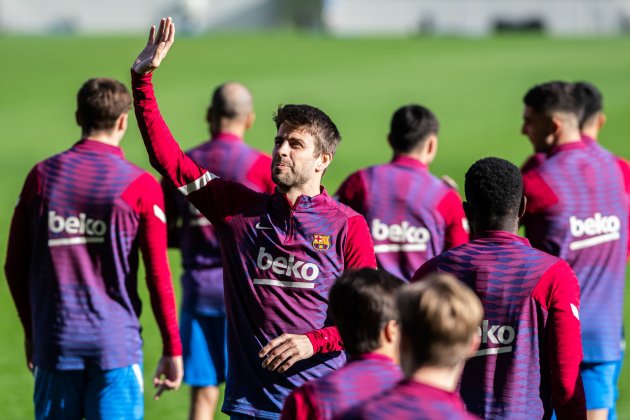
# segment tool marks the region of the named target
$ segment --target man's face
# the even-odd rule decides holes
[[[528,137],[536,153],[537,152],[545,152],[552,144],[552,137],[554,129],[552,118],[538,112],[526,105],[523,112],[523,123],[521,132]]]
[[[278,130],[272,154],[272,179],[278,186],[285,190],[303,186],[318,175],[317,167],[321,164],[321,157],[315,157],[315,149],[316,139],[303,127],[297,127],[283,122]]]

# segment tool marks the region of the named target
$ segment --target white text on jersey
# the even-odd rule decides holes
[[[595,246],[604,243],[620,239],[621,220],[615,215],[605,216],[598,212],[592,217],[587,218],[583,220],[573,216],[569,218],[571,235],[575,238],[580,238],[586,235],[589,238],[574,241],[569,244],[569,248],[574,251]]]
[[[107,230],[107,225],[104,221],[96,219],[88,218],[85,213],[81,213],[77,216],[69,216],[65,218],[54,211],[48,211],[48,225],[49,231],[56,234],[65,233],[72,235],[83,235],[66,238],[61,238],[49,239],[48,243],[49,247],[67,245],[76,245],[88,243],[101,243],[105,240],[104,236]]]
[[[512,344],[516,337],[516,333],[513,327],[506,325],[490,325],[488,320],[483,320],[482,325],[478,329],[478,333],[481,338],[481,346],[485,348],[484,344],[487,345],[502,346],[500,347],[488,347],[477,351],[472,357],[481,356],[494,355],[504,353],[512,352]]]
[[[283,287],[308,288],[314,288],[315,284],[311,282],[318,278],[320,271],[318,266],[312,263],[306,263],[296,259],[293,254],[289,254],[288,258],[282,256],[274,258],[271,254],[267,253],[264,247],[261,247],[256,261],[257,267],[261,270],[265,271],[270,270],[274,273],[280,275],[289,276],[299,280],[306,280],[310,283],[305,282],[283,281],[272,279],[254,279],[254,284],[265,285],[271,285]]]
[[[417,227],[411,226],[409,222],[403,221],[399,224],[395,224],[389,225],[382,223],[380,219],[373,219],[371,232],[372,236],[375,241],[387,241],[391,243],[379,244],[374,246],[375,253],[420,251],[425,251],[430,238],[430,232],[424,227]]]

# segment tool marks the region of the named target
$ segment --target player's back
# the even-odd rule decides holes
[[[468,237],[464,227],[465,222],[461,200],[453,188],[429,172],[427,166],[407,156],[396,156],[391,163],[369,167],[354,174],[339,188],[338,199],[363,215],[368,223],[374,243],[374,248],[379,267],[386,270],[407,282],[416,270],[426,261],[451,247],[467,241]],[[360,189],[361,194],[353,194],[352,189]]]
[[[370,353],[353,357],[347,365],[321,378],[308,382],[302,387],[293,392],[300,393],[301,397],[290,395],[285,403],[282,415],[283,419],[299,418],[320,419],[331,419],[354,406],[381,394],[402,379],[402,372],[392,359],[386,356],[374,353]],[[308,407],[303,413],[298,401],[306,400]]]
[[[617,158],[595,142],[574,143],[559,147],[535,170],[524,175],[524,185],[529,209],[524,220],[527,235],[533,246],[565,259],[571,266],[579,279],[581,292],[582,335],[585,361],[599,362],[619,359],[622,325],[622,314],[628,234],[629,203],[625,190],[624,177]]]
[[[157,182],[146,172],[126,161],[119,148],[88,140],[83,140],[70,149],[38,164],[35,168],[39,186],[37,209],[31,216],[34,248],[29,271],[34,337],[34,364],[51,369],[82,369],[85,363],[94,363],[104,370],[136,363],[141,358],[141,344],[139,320],[140,302],[137,292],[138,245],[135,237],[141,223],[131,200],[130,187],[142,177],[150,177],[157,186]]]
[[[460,384],[460,391],[469,411],[484,418],[548,418],[552,411],[552,396],[547,347],[550,333],[547,323],[553,290],[558,287],[557,278],[548,278],[544,275],[554,266],[567,264],[559,259],[531,247],[526,240],[508,232],[485,232],[470,242],[455,248],[431,260],[416,273],[414,281],[431,272],[451,273],[472,288],[476,292],[483,304],[485,315],[479,331],[481,342],[479,350],[467,361]],[[578,328],[576,334],[579,346]]]
[[[224,311],[223,292],[223,275],[220,244],[215,228],[185,197],[170,186],[166,186],[167,216],[172,217],[171,205],[176,206],[175,212],[182,221],[177,234],[182,256],[182,263],[185,270],[182,280],[183,288],[183,307],[203,312]],[[274,184],[271,179],[271,157],[244,143],[240,138],[228,133],[222,133],[211,140],[203,143],[185,153],[201,165],[223,179],[240,183],[255,191],[272,192]]]

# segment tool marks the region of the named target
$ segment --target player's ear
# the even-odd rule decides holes
[[[521,199],[521,204],[520,202],[518,216],[519,220],[525,215],[525,211],[527,206],[527,199],[525,195],[523,195]]]
[[[426,141],[426,145],[425,147],[426,153],[426,157],[427,163],[432,163],[435,158],[437,154],[438,146],[438,138],[436,134],[431,134],[427,137]]]
[[[597,119],[597,126],[598,130],[602,130],[601,129],[605,124],[607,120],[607,119],[606,115],[602,112],[600,112]]]
[[[399,323],[395,320],[389,320],[385,325],[383,329],[382,334],[385,343],[396,343],[399,335]]]
[[[125,132],[128,126],[128,113],[122,113],[118,118],[116,122],[116,128],[120,131],[121,131]]]
[[[558,136],[558,135],[562,130],[564,125],[564,121],[559,117],[555,115],[551,117],[550,122],[550,129],[549,134],[551,135]]]
[[[253,111],[248,114],[246,119],[245,126],[246,130],[250,129],[253,125],[256,119],[256,115]]]
[[[324,152],[322,152],[319,157],[319,162],[315,169],[318,171],[324,171],[330,164],[332,160],[332,154]]]

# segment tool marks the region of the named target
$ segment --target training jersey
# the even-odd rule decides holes
[[[450,392],[410,378],[402,381],[382,394],[361,403],[352,409],[343,413],[337,418],[350,420],[354,419],[377,420],[385,419],[408,420],[435,420],[439,419],[458,420],[471,420],[477,418],[467,413],[461,398],[456,392]]]
[[[369,167],[350,175],[341,185],[336,195],[340,202],[348,205],[364,216],[370,227],[379,267],[408,282],[414,273],[424,262],[448,249],[468,241],[467,223],[460,198],[456,191],[444,181],[431,174],[426,165],[413,158],[403,155],[396,155],[390,163]]]
[[[424,264],[414,276],[412,281],[416,281],[433,272],[452,274],[474,290],[482,302],[485,315],[479,330],[481,341],[479,350],[467,361],[460,383],[460,391],[468,411],[484,418],[550,418],[554,409],[559,419],[574,419],[585,418],[585,401],[579,370],[582,354],[580,337],[579,286],[574,273],[565,261],[531,247],[527,240],[507,232],[490,231],[476,234],[470,242],[448,251]]]
[[[368,400],[393,386],[402,379],[402,372],[391,358],[377,353],[369,353],[352,357],[346,366],[321,378],[307,383],[292,392],[286,400],[282,412],[282,420],[302,420],[331,419],[358,404]]]
[[[107,370],[142,363],[140,314],[141,304],[137,289],[138,249],[142,251],[151,303],[162,335],[165,355],[181,355],[181,344],[177,327],[176,310],[166,251],[166,231],[162,192],[158,182],[147,172],[125,160],[121,148],[84,138],[68,150],[37,164],[30,172],[26,180],[13,216],[5,271],[27,337],[32,339],[34,364],[46,369],[69,370],[82,369],[89,364]]]
[[[523,174],[524,192],[527,199],[526,213],[523,222],[526,235],[534,247],[565,259],[574,270],[580,283],[581,297],[582,340],[584,348],[584,360],[588,362],[599,362],[620,360],[621,354],[623,301],[626,263],[628,249],[630,170],[628,163],[616,157],[593,141],[589,142],[580,141],[556,147],[539,166]]]
[[[322,188],[321,193],[313,197],[300,196],[293,205],[277,190],[272,194],[256,192],[241,184],[221,179],[197,164],[182,152],[160,114],[154,94],[150,75],[139,75],[132,72],[132,87],[137,120],[151,160],[155,168],[171,181],[215,227],[221,243],[228,331],[229,368],[222,411],[266,418],[278,418],[283,402],[292,389],[341,367],[346,359],[341,350],[339,334],[327,316],[328,294],[335,280],[345,268],[376,267],[372,241],[364,218],[346,206],[337,202]],[[300,361],[284,373],[270,372],[263,368],[258,353],[265,344],[284,333],[307,334],[313,345],[315,354],[311,358]]]
[[[220,315],[225,313],[223,290],[223,273],[219,240],[214,226],[165,178],[162,183],[165,197],[165,207],[168,224],[169,246],[180,248],[184,271],[182,275],[182,309],[206,315]],[[269,156],[245,144],[241,138],[230,133],[219,133],[210,140],[186,152],[192,159],[208,169],[221,178],[236,181],[256,191],[273,192],[275,185],[271,178],[271,160]]]

